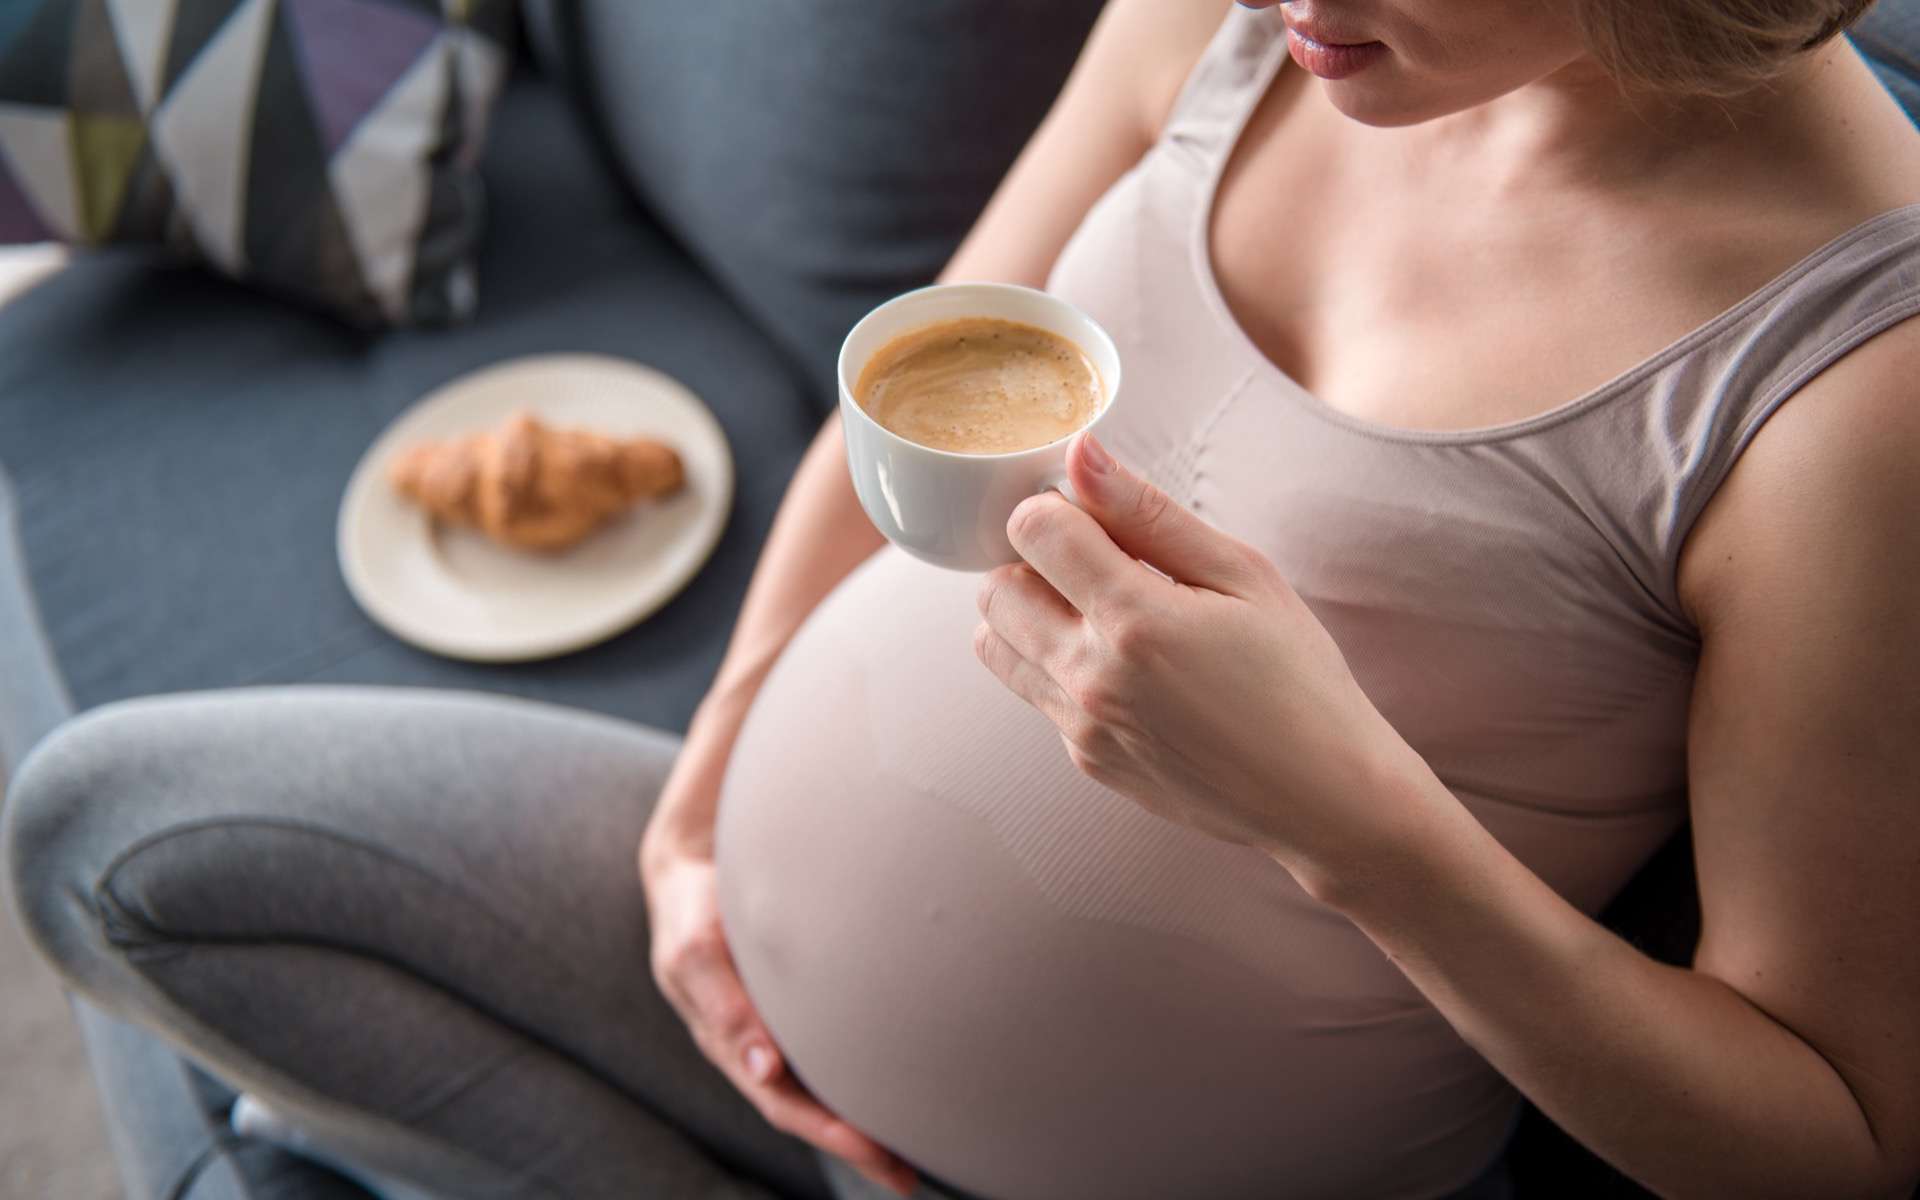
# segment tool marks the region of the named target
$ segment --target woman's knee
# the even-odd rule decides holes
[[[636,779],[665,769],[673,743],[660,735],[540,707],[474,698],[278,690],[131,701],[83,716],[55,731],[23,764],[9,801],[3,868],[32,938],[75,987],[106,1003],[135,985],[189,973],[201,945],[299,942],[359,953],[430,975],[456,990],[486,979],[505,960],[564,976],[605,937],[605,917],[575,920],[587,872],[603,882],[608,905],[626,906],[643,807],[635,804]],[[557,891],[543,886],[550,869],[571,871],[575,884]],[[551,810],[538,798],[563,789],[568,804]]]
[[[138,705],[115,705],[71,719],[41,741],[8,783],[0,833],[0,864],[13,905],[32,940],[52,963],[71,979],[102,946],[104,935],[95,894],[102,876],[134,836],[128,818],[137,813],[146,735]]]

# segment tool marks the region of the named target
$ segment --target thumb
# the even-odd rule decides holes
[[[1117,462],[1090,432],[1082,432],[1067,449],[1067,475],[1083,510],[1096,519],[1119,548],[1183,583],[1240,595],[1253,580],[1258,554],[1249,547],[1209,525],[1158,488]]]

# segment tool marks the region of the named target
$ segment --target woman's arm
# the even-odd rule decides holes
[[[1908,323],[1868,343],[1803,390],[1756,438],[1692,535],[1683,564],[1683,590],[1704,634],[1689,735],[1691,805],[1704,924],[1692,971],[1655,964],[1571,908],[1468,818],[1436,819],[1428,836],[1404,840],[1402,852],[1328,888],[1328,898],[1382,946],[1467,1039],[1552,1118],[1610,1162],[1664,1196],[1909,1196],[1920,1173],[1920,593],[1920,411],[1910,383],[1920,372],[1920,328]]]
[[[702,1051],[774,1126],[844,1159],[875,1181],[904,1195],[915,1185],[912,1169],[821,1106],[790,1073],[737,977],[719,918],[713,836],[721,779],[745,714],[775,659],[814,607],[882,543],[851,490],[838,419],[831,419],[805,454],[775,520],[715,683],[700,706],[639,846],[638,863],[649,912],[653,974]],[[1144,151],[1165,112],[1151,112],[1161,91],[1166,103],[1223,7],[1223,0],[1117,0],[1101,20],[1057,103],[943,276],[1041,283],[1073,228],[1098,196]]]
[[[1655,964],[1571,906],[1494,840],[1364,697],[1327,632],[1266,558],[1186,511],[1080,435],[1067,456],[1079,507],[1049,493],[1021,502],[1008,531],[1024,562],[987,575],[975,650],[993,673],[1055,722],[1083,772],[1166,817],[1270,853],[1312,893],[1366,931],[1477,1050],[1568,1131],[1629,1174],[1670,1197],[1903,1197],[1920,1177],[1920,612],[1920,410],[1910,383],[1920,372],[1920,320],[1881,335],[1808,386],[1761,431],[1699,523],[1683,560],[1682,593],[1705,635],[1689,730],[1690,790],[1705,930],[1691,971]]]
[[[1103,13],[1060,97],[941,276],[943,280],[991,280],[1042,286],[1058,254],[1088,209],[1148,148],[1163,123],[1181,81],[1227,8],[1225,0],[1117,0]],[[720,773],[754,696],[773,663],[809,613],[845,577],[883,544],[858,504],[847,471],[838,415],[830,417],[802,459],[775,519],[714,684],[698,709],[688,736],[686,762],[703,776],[667,790],[648,829],[648,840],[709,852]]]

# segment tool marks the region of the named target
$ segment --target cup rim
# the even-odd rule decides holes
[[[1050,450],[1095,427],[1111,409],[1119,391],[1122,367],[1116,344],[1104,326],[1078,306],[1047,291],[1021,284],[987,281],[962,281],[924,285],[897,295],[874,307],[850,328],[835,360],[840,409],[854,411],[866,426],[891,441],[924,453],[965,461],[1009,460]],[[1043,444],[1018,450],[984,453],[957,451],[928,446],[898,434],[881,424],[859,405],[848,382],[847,347],[862,328],[884,310],[927,292],[956,290],[965,288],[1030,294],[1064,306],[1079,316],[1098,336],[1114,365],[1114,379],[1099,409],[1085,424],[1066,434]]]

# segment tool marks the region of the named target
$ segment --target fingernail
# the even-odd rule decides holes
[[[773,1059],[770,1051],[763,1044],[755,1043],[747,1048],[744,1058],[747,1071],[754,1079],[764,1082],[772,1075]]]
[[[1117,465],[1112,457],[1091,433],[1083,434],[1082,454],[1089,468],[1099,474],[1111,473]]]

